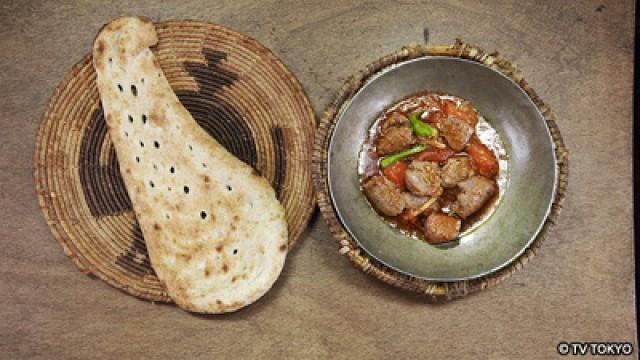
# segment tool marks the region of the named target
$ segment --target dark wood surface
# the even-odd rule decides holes
[[[152,1],[103,3],[26,1],[0,4],[0,200],[0,352],[11,358],[112,358],[116,357],[213,358],[435,358],[548,359],[556,356],[556,345],[561,341],[635,341],[631,175],[632,73],[634,1],[516,1],[345,2],[236,1],[210,2],[182,0],[157,3]],[[72,65],[90,50],[96,31],[111,18],[125,14],[144,15],[156,20],[195,19],[223,24],[254,37],[280,56],[302,83],[318,115],[345,79],[365,64],[408,43],[422,42],[423,27],[429,27],[432,43],[450,43],[457,37],[487,50],[496,49],[516,62],[543,100],[554,109],[571,157],[569,192],[559,224],[532,263],[498,287],[449,304],[432,305],[362,275],[337,253],[337,247],[318,213],[289,257],[283,274],[272,291],[254,305],[235,314],[215,317],[193,316],[172,306],[145,303],[80,273],[55,242],[38,207],[32,176],[32,160],[36,130],[50,95]]]

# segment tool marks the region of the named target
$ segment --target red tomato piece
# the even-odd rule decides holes
[[[402,161],[398,161],[390,166],[389,166],[383,170],[384,175],[390,180],[396,184],[400,189],[405,190],[405,176],[408,166],[406,162]]]
[[[498,173],[499,167],[498,161],[493,152],[475,136],[474,136],[466,146],[466,151],[473,161],[479,173],[484,176],[493,177]]]

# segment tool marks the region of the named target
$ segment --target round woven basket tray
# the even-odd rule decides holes
[[[379,59],[368,65],[361,71],[346,81],[335,98],[327,107],[320,121],[320,126],[316,133],[313,154],[313,179],[317,194],[317,200],[322,214],[339,246],[339,252],[347,257],[360,270],[386,283],[399,288],[425,295],[428,299],[435,302],[452,300],[496,285],[521,268],[532,259],[555,223],[562,206],[568,181],[568,154],[552,112],[535,93],[512,63],[495,52],[487,53],[478,48],[457,40],[454,45],[444,46],[410,45]],[[429,281],[399,273],[374,259],[361,249],[344,228],[334,210],[328,189],[327,162],[327,149],[334,125],[342,109],[366,82],[372,76],[391,65],[424,56],[441,56],[458,57],[475,61],[488,66],[506,75],[519,85],[531,98],[542,114],[553,138],[559,171],[559,179],[557,183],[556,194],[551,210],[539,234],[522,255],[501,270],[476,279],[450,282]]]
[[[238,157],[255,168],[270,181],[286,211],[289,226],[290,246],[294,243],[305,227],[314,208],[310,166],[315,116],[300,84],[276,56],[254,39],[217,25],[187,21],[172,21],[155,24],[160,43],[153,49],[166,76],[181,101],[205,130]],[[52,96],[37,135],[35,157],[35,179],[39,201],[51,231],[66,253],[84,273],[93,275],[130,294],[153,301],[170,301],[164,286],[157,278],[150,264],[144,240],[119,171],[118,161],[104,121],[91,56],[87,55],[73,67]]]

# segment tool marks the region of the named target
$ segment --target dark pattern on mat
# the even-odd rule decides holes
[[[100,165],[100,156],[107,133],[107,128],[102,109],[100,105],[93,113],[89,124],[84,132],[80,148],[79,165],[80,180],[86,201],[92,216],[99,217],[119,214],[132,208],[131,203],[125,188],[120,172],[115,150],[112,144],[109,150],[110,154],[108,165]]]
[[[208,64],[192,63],[184,63],[185,68],[199,85],[199,91],[177,91],[176,93],[183,105],[187,108],[198,123],[213,137],[238,158],[250,165],[255,169],[257,164],[257,154],[255,142],[251,131],[237,110],[224,99],[217,95],[221,88],[231,85],[237,79],[237,75],[219,67],[220,62],[226,58],[225,53],[204,49],[204,55]]]
[[[139,225],[136,221],[133,228],[133,240],[126,252],[117,257],[115,263],[120,266],[138,275],[155,274],[155,273],[150,263],[146,245]]]
[[[281,200],[282,185],[284,181],[284,177],[286,169],[286,153],[284,152],[285,146],[284,130],[280,127],[276,127],[271,129],[271,135],[273,139],[275,146],[275,157],[276,167],[275,177],[273,182],[273,186],[277,196],[277,198]]]

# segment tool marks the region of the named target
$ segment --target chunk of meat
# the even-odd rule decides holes
[[[465,122],[471,126],[471,127],[475,127],[479,119],[478,115],[473,107],[470,102],[466,101],[462,102],[459,106],[456,102],[448,100],[442,101],[443,112],[448,116],[455,117]]]
[[[438,126],[441,121],[446,117],[445,113],[442,111],[436,111],[429,113],[427,117],[426,118],[422,117],[428,123],[433,126]]]
[[[367,197],[375,209],[387,216],[396,216],[404,210],[405,206],[405,202],[402,196],[402,193],[396,185],[385,177],[378,174],[367,181],[363,185],[363,189]]]
[[[474,128],[464,121],[456,117],[449,116],[449,117],[442,119],[439,124],[440,131],[449,146],[456,152],[462,151],[474,132]]]
[[[389,129],[383,134],[379,135],[375,142],[377,155],[378,154],[382,156],[394,153],[405,149],[415,142],[415,139],[412,130],[408,127],[394,127]]]
[[[405,182],[407,189],[417,196],[439,196],[442,191],[440,175],[440,166],[435,162],[413,160],[410,164],[405,175]]]
[[[407,192],[403,192],[402,195],[405,202],[405,205],[406,209],[413,209],[418,208],[427,202],[430,198],[426,196],[417,196],[411,193]]]
[[[477,211],[496,193],[497,189],[496,183],[490,179],[480,175],[475,175],[457,184],[461,190],[457,197],[456,201],[452,207],[455,213],[464,219],[468,217]]]
[[[475,127],[479,119],[478,113],[475,110],[469,101],[463,101],[457,109],[457,111],[454,111],[452,115],[455,116],[469,124],[470,126]]]
[[[444,166],[443,165],[441,175],[442,183],[443,187],[447,188],[451,188],[456,186],[460,182],[466,179],[474,173],[473,167],[471,161],[471,159],[467,156],[456,156],[448,159]]]
[[[430,147],[415,155],[414,158],[415,160],[426,161],[433,161],[438,162],[445,161],[456,153],[448,147],[441,149],[433,147]]]
[[[387,115],[385,119],[381,122],[380,127],[380,131],[383,135],[388,130],[395,127],[409,127],[410,123],[409,119],[403,114],[401,112],[395,111]]]
[[[430,148],[442,150],[450,149],[448,147],[443,141],[441,137],[437,136],[433,136],[425,137],[417,136],[415,141],[419,144],[429,145],[429,149]]]
[[[439,212],[435,212],[430,214],[425,221],[425,235],[429,243],[434,244],[438,244],[450,241],[455,240],[459,233],[461,226],[461,222],[458,218]]]
[[[418,219],[420,215],[427,216],[441,209],[436,197],[428,198],[430,197],[418,197],[407,192],[403,193],[403,194],[407,206],[400,216],[400,220],[406,223],[411,223],[417,226],[421,226]]]

